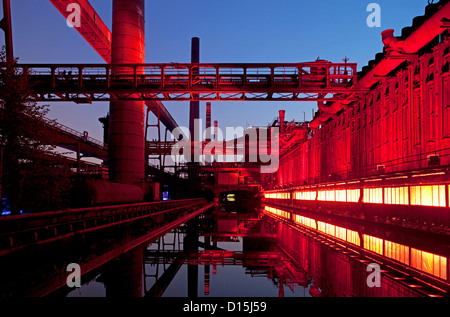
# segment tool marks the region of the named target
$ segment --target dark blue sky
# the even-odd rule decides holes
[[[147,63],[190,62],[190,41],[195,35],[201,39],[201,62],[303,62],[314,61],[318,57],[334,62],[341,62],[346,55],[362,69],[383,48],[380,34],[383,30],[392,28],[398,36],[404,26],[410,26],[415,15],[423,15],[428,0],[386,0],[376,1],[354,0],[325,0],[319,1],[283,0],[147,0],[146,5],[146,59]],[[11,0],[12,4],[14,46],[15,54],[22,63],[103,63],[103,61],[75,30],[68,27],[62,15],[46,0]],[[311,120],[311,113],[316,104],[293,102],[214,102],[213,107],[213,120],[219,120],[220,128],[253,125],[267,125],[277,114],[279,109],[285,109],[287,120],[302,120],[304,110],[307,120]],[[80,131],[87,130],[92,137],[102,139],[102,130],[98,118],[108,112],[108,103],[95,103],[91,105],[77,105],[69,103],[52,104],[49,116]],[[164,103],[181,126],[188,126],[189,103],[183,102]],[[377,2],[381,8],[381,28],[369,28],[365,22],[370,12],[365,11],[370,2]],[[107,25],[111,28],[112,0],[90,0]],[[201,103],[201,112],[204,119],[205,103]],[[4,43],[3,33],[0,44]]]

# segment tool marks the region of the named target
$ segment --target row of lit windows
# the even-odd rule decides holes
[[[360,246],[360,240],[358,232],[348,229],[319,221],[318,224],[318,230],[326,234],[359,246]]]
[[[284,192],[286,193],[265,193],[264,196],[265,198],[278,199],[290,199],[290,193],[288,192]]]
[[[290,213],[286,211],[285,211],[275,208],[269,206],[265,206],[265,209],[266,211],[281,217],[288,219],[290,219]]]
[[[408,186],[397,187],[375,188],[363,188],[363,203],[383,204],[406,205],[424,206],[446,207],[446,185],[436,185],[428,186],[411,186],[408,190]],[[292,194],[295,200],[308,200],[313,201],[317,199],[321,201],[352,202],[359,202],[360,196],[360,189],[349,189],[345,190],[330,190],[308,191],[297,191]],[[290,199],[290,193],[265,193],[265,198],[282,199]],[[383,195],[383,188],[384,190],[384,198]]]
[[[445,280],[447,279],[447,258],[442,256],[419,250],[400,244],[369,235],[363,234],[363,248],[417,269],[423,272],[436,276]],[[360,237],[358,232],[331,224],[298,215],[294,215],[294,221],[300,224],[317,230],[323,233],[359,246],[361,246]],[[290,212],[284,211],[273,207],[265,206],[265,210],[271,213],[286,219],[290,219]]]
[[[419,270],[443,279],[447,279],[447,258],[442,256],[411,248],[411,256],[410,253],[410,248],[407,246],[364,234],[363,236],[364,242],[364,248],[368,250],[379,254],[415,268]]]
[[[300,191],[294,193],[294,199],[299,200],[316,200],[317,194],[317,192],[315,191]]]
[[[299,224],[303,225],[310,228],[317,229],[316,223],[317,222],[313,219],[298,215],[295,215],[294,217],[294,221]]]
[[[294,199],[299,200],[316,200],[316,196],[319,201],[327,201],[350,202],[358,202],[360,195],[360,191],[361,190],[357,189],[347,190],[326,190],[315,192],[317,191],[303,191],[305,192],[300,191],[294,193]]]

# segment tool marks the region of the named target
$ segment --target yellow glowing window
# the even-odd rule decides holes
[[[385,243],[384,255],[387,257],[403,263],[407,265],[409,265],[409,247],[407,246],[396,243],[389,241],[386,240]]]
[[[360,240],[358,232],[351,230],[347,229],[347,242],[352,243],[356,245],[360,246]]]
[[[303,216],[297,215],[295,217],[295,222],[300,224],[311,228],[316,229],[316,225],[315,220]]]
[[[333,190],[330,190],[326,191],[319,191],[318,196],[318,200],[325,201],[335,201],[335,191]]]
[[[336,201],[342,202],[346,202],[347,200],[346,194],[347,194],[346,190],[336,190]]]
[[[383,203],[382,190],[382,188],[364,188],[363,195],[364,195],[363,200],[363,202],[368,203]]]
[[[383,239],[382,239],[367,235],[364,234],[363,236],[364,244],[364,249],[366,249],[372,251],[381,255],[383,255]]]
[[[295,199],[300,200],[315,200],[316,198],[316,192],[314,191],[302,191],[300,192],[295,192],[294,195]]]
[[[325,223],[319,221],[317,224],[318,226],[318,230],[325,233],[326,232],[325,227]]]
[[[347,232],[345,228],[340,227],[336,226],[336,237],[345,241],[347,240],[346,235]]]
[[[411,186],[410,190],[411,194],[411,205],[423,206],[446,207],[445,189],[445,185],[434,185],[432,186]]]
[[[360,190],[358,189],[353,189],[351,190],[347,190],[347,202],[358,202],[360,197]]]
[[[408,192],[408,188],[406,187],[386,187],[388,188],[384,188],[385,199],[384,203],[387,204],[409,205]]]
[[[324,195],[326,195],[325,191],[319,191],[318,194],[318,200],[324,201],[326,200],[326,196]]]
[[[433,275],[443,279],[447,279],[447,258],[442,256],[411,248],[411,266],[417,269],[422,271]]]
[[[335,236],[335,226],[330,224],[326,224],[326,233],[330,235]]]

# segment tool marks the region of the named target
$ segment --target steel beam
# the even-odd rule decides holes
[[[77,27],[75,28],[82,36],[94,49],[107,63],[111,63],[111,47],[112,35],[110,31],[103,21],[89,2],[88,0],[49,0],[67,20],[73,11],[67,9],[70,4],[79,4],[81,11],[81,27]]]
[[[356,64],[314,63],[282,64],[125,64],[63,64],[59,65],[43,64],[18,65],[19,71],[28,72],[30,83],[38,100],[55,101],[82,101],[86,102],[112,100],[158,100],[185,101],[242,100],[323,101],[349,100],[350,95],[367,92],[367,88],[355,88],[356,80]],[[112,71],[116,68],[120,68],[120,74]]]
[[[111,32],[99,16],[91,5],[88,0],[49,0],[60,12],[67,19],[70,13],[67,10],[68,5],[72,3],[80,5],[82,15],[81,27],[76,29],[106,62],[107,63],[111,63],[111,46],[112,36]],[[147,106],[155,115],[159,109],[161,122],[171,131],[179,126],[161,102],[152,100],[154,101],[146,101]],[[70,101],[79,102],[91,102],[83,97],[82,99],[73,99]]]

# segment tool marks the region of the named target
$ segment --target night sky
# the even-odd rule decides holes
[[[289,63],[314,61],[318,58],[340,63],[346,56],[361,69],[383,49],[380,33],[386,29],[395,29],[394,35],[399,36],[403,27],[410,26],[415,15],[423,15],[428,0],[387,0],[377,1],[381,8],[381,28],[369,28],[365,22],[369,14],[365,9],[373,1],[353,0],[338,1],[334,0],[311,1],[292,0],[147,0],[146,5],[146,63],[190,62],[190,46],[192,37],[200,37],[200,62],[269,63]],[[13,25],[14,52],[20,63],[105,63],[74,28],[69,28],[61,14],[46,0],[11,0]],[[286,120],[303,120],[304,112],[310,121],[315,103],[286,102],[254,102],[213,102],[212,120],[218,120],[220,128],[225,131],[225,127],[246,127],[252,125],[267,125],[277,116],[279,108],[286,110]],[[103,131],[98,118],[107,114],[109,104],[100,102],[89,105],[78,105],[70,103],[52,103],[49,117],[80,131],[88,131],[90,136],[101,140]],[[189,102],[164,102],[180,126],[188,126]],[[112,0],[91,0],[92,4],[106,24],[111,30]],[[201,115],[204,120],[205,102],[201,102]],[[5,44],[2,31],[0,45]]]

